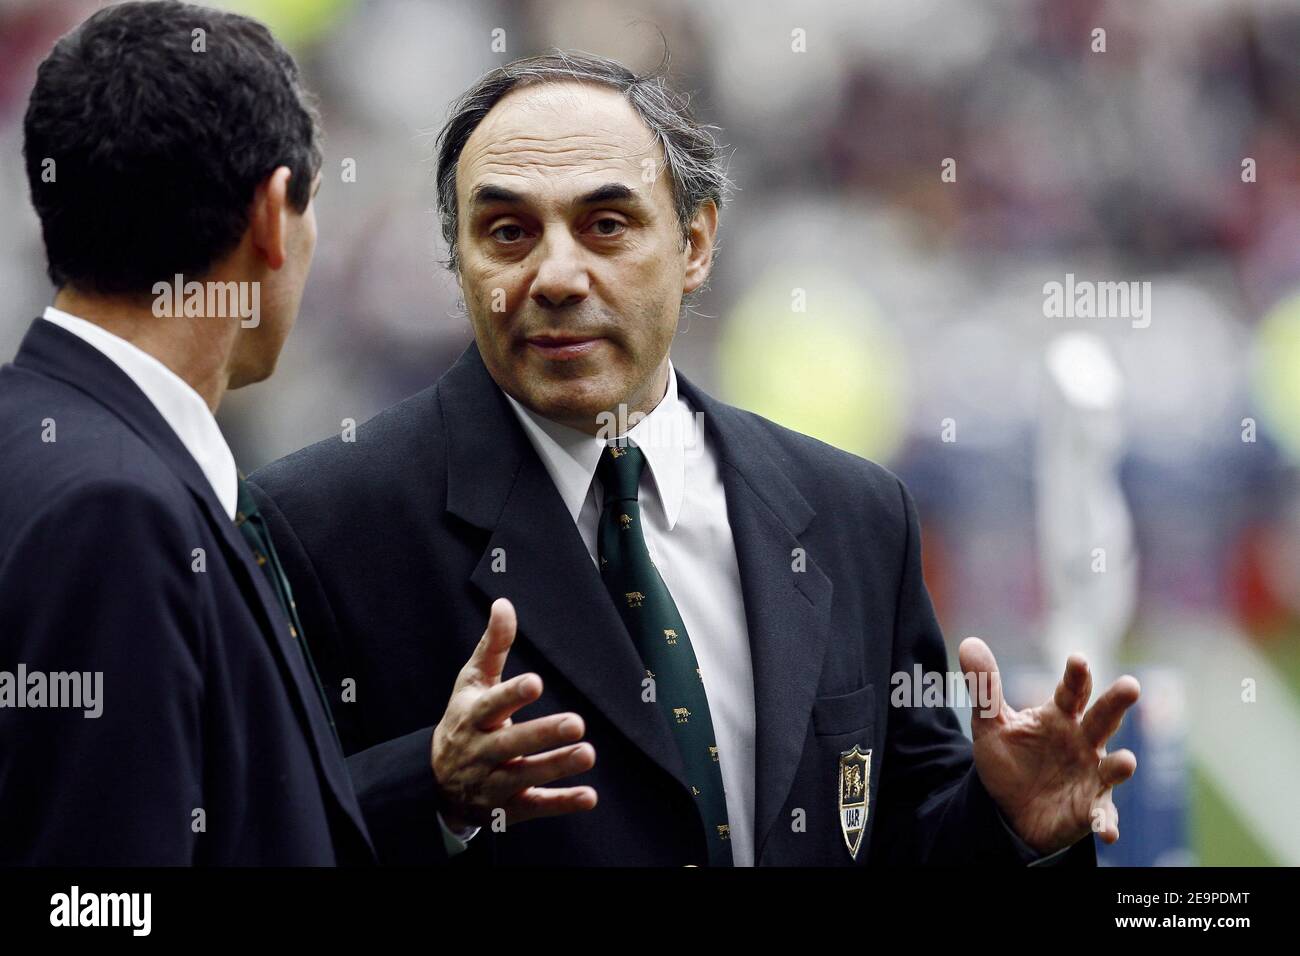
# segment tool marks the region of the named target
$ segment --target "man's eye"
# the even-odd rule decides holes
[[[605,217],[596,221],[595,228],[598,233],[603,236],[614,236],[620,234],[626,226],[620,220],[610,217]]]
[[[523,228],[516,224],[507,224],[496,228],[490,232],[490,235],[497,237],[501,242],[512,243],[523,237]]]

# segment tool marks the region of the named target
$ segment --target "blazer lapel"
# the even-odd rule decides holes
[[[191,487],[204,503],[209,521],[223,540],[242,593],[259,620],[290,694],[296,712],[316,752],[317,763],[335,799],[370,846],[368,836],[339,742],[331,730],[313,678],[308,670],[304,656],[289,633],[290,626],[269,582],[255,562],[247,544],[234,524],[225,515],[205,479],[202,494]]]
[[[205,513],[209,525],[222,543],[231,569],[270,646],[302,725],[316,753],[317,763],[334,797],[362,833],[366,833],[338,744],[331,735],[301,653],[287,654],[284,615],[273,593],[234,523],[227,517],[207,479],[183,443],[132,380],[107,357],[76,336],[51,323],[37,319],[27,334],[14,363],[61,380],[113,411],[121,421],[151,447],[187,487]]]
[[[802,755],[827,643],[833,585],[805,550],[803,571],[794,571],[799,538],[816,513],[776,463],[782,458],[782,450],[741,411],[717,401],[691,384],[678,370],[679,391],[703,417],[705,430],[721,461],[720,469],[737,556],[751,649],[755,686],[756,726],[755,863],[759,864],[765,842],[790,791]]]
[[[642,701],[644,667],[573,521],[543,465],[473,344],[439,382],[439,398],[447,440],[448,482],[447,511],[491,534],[471,581],[489,601],[504,596],[511,600],[517,611],[519,637],[534,646],[613,726],[653,761],[686,787],[681,758],[661,710]]]
[[[517,606],[520,636],[529,641],[634,744],[685,786],[681,760],[662,714],[640,702],[642,666],[633,643],[606,592],[570,514],[472,343],[438,385],[447,444],[449,512],[492,534],[471,579],[488,600],[505,595]],[[754,669],[756,710],[755,862],[790,790],[803,750],[828,638],[833,585],[809,555],[803,572],[793,571],[794,553],[815,512],[776,463],[781,450],[740,411],[715,400],[692,385],[678,370],[679,391],[704,417],[706,434],[718,454],[739,567]],[[492,570],[498,555],[507,562],[504,574]]]

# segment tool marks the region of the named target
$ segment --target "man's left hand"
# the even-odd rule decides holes
[[[1086,660],[1079,654],[1070,655],[1052,700],[1040,706],[1017,711],[1005,703],[996,659],[981,639],[969,636],[959,647],[960,666],[967,679],[982,674],[986,695],[977,694],[973,688],[972,730],[975,765],[981,781],[1015,831],[1027,844],[1045,855],[1075,843],[1092,831],[1108,844],[1119,839],[1118,816],[1111,797],[1113,786],[1130,778],[1136,770],[1136,756],[1126,748],[1107,754],[1105,744],[1118,730],[1125,712],[1140,698],[1138,681],[1128,674],[1119,678],[1084,712],[1092,692],[1092,677]]]

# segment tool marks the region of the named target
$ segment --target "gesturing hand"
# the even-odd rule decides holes
[[[1126,748],[1109,754],[1104,747],[1120,726],[1125,711],[1139,699],[1140,689],[1135,677],[1120,676],[1084,714],[1092,692],[1092,676],[1083,656],[1071,654],[1052,700],[1040,706],[1017,711],[1005,703],[996,659],[984,641],[970,636],[959,647],[959,663],[968,680],[983,673],[988,698],[982,700],[972,687],[975,704],[972,715],[975,766],[982,782],[1016,832],[1028,844],[1045,855],[1070,845],[1093,830],[1108,844],[1119,839],[1118,816],[1111,797],[1113,786],[1130,778],[1136,770],[1136,756]]]
[[[549,715],[515,725],[509,715],[540,698],[543,686],[539,674],[525,673],[502,683],[501,676],[516,633],[516,615],[512,604],[502,597],[493,603],[487,628],[467,663],[460,671],[445,713],[433,733],[431,763],[438,787],[443,820],[451,827],[462,830],[468,824],[489,825],[494,809],[505,809],[507,824],[594,808],[598,799],[593,787],[546,788],[541,785],[588,770],[596,763],[593,745],[579,742],[586,730],[582,717],[572,713]]]

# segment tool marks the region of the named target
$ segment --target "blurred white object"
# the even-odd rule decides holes
[[[1123,446],[1122,402],[1124,387],[1118,364],[1101,338],[1087,332],[1069,332],[1056,337],[1048,346],[1038,446],[1037,511],[1040,553],[1048,610],[1044,649],[1049,667],[1059,673],[1068,654],[1081,651],[1089,660],[1096,688],[1115,677],[1115,651],[1129,625],[1136,601],[1137,565],[1130,514],[1121,489],[1118,470]]]

